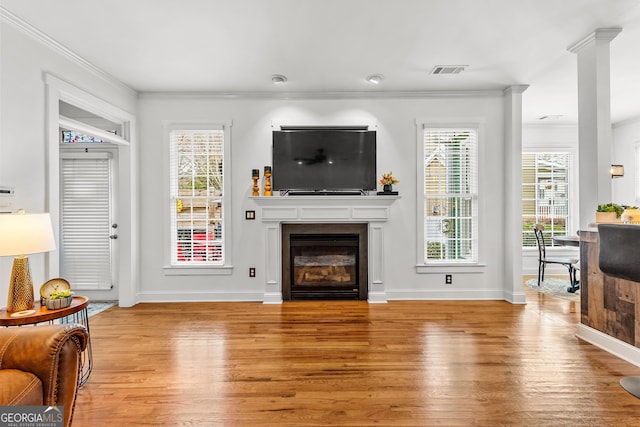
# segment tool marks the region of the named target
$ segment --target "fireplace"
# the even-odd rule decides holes
[[[282,262],[283,300],[367,300],[368,287],[367,224],[354,223],[344,224],[322,223],[324,224],[282,224]]]
[[[249,197],[259,209],[256,213],[256,217],[263,225],[266,249],[265,256],[265,282],[263,300],[264,304],[280,304],[286,299],[291,300],[290,285],[291,272],[289,235],[293,229],[295,234],[308,233],[292,227],[301,226],[311,230],[311,234],[332,234],[355,233],[353,229],[343,228],[355,224],[359,239],[359,298],[365,299],[370,303],[387,303],[387,297],[383,266],[385,249],[384,244],[385,228],[391,217],[392,206],[401,196],[278,196],[277,194],[269,197]]]

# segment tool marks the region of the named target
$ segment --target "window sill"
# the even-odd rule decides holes
[[[165,276],[229,276],[233,274],[233,266],[219,266],[205,265],[201,266],[189,265],[184,266],[167,266],[163,267],[163,272]]]
[[[487,264],[472,263],[468,264],[452,263],[434,263],[432,264],[420,264],[416,265],[416,273],[421,274],[444,274],[455,273],[459,274],[472,273],[484,273]]]

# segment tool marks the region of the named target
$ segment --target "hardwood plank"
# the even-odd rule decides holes
[[[79,391],[73,423],[75,427],[103,425],[204,426],[548,426],[639,425],[640,401],[623,390],[617,382],[624,375],[640,375],[640,369],[574,337],[580,313],[580,304],[531,291],[525,286],[528,304],[514,305],[499,301],[393,301],[386,304],[371,304],[361,301],[303,301],[272,305],[257,303],[202,303],[140,304],[132,308],[112,308],[89,319],[95,365],[88,383]]]

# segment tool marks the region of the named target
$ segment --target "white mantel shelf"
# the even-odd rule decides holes
[[[282,293],[281,224],[298,222],[321,223],[354,222],[368,223],[368,255],[369,265],[368,302],[373,303],[387,303],[387,298],[385,288],[383,267],[384,263],[384,225],[390,218],[392,204],[401,197],[377,195],[373,196],[268,196],[249,197],[262,209],[256,219],[262,221],[265,225],[266,261],[266,287],[263,302],[267,304],[282,304]]]
[[[357,195],[316,195],[286,196],[273,195],[275,196],[252,196],[248,198],[256,201],[257,203],[266,205],[293,202],[291,203],[302,202],[321,203],[324,201],[338,201],[352,203],[371,203],[390,204],[401,197],[398,195],[369,195],[363,196]]]

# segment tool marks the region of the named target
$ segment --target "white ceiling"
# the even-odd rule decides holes
[[[289,92],[310,95],[333,92],[390,94],[396,96],[439,90],[501,90],[510,85],[525,84],[531,86],[524,94],[524,122],[543,123],[537,118],[547,115],[563,115],[556,123],[573,123],[577,121],[577,59],[566,49],[598,28],[621,27],[622,31],[611,43],[611,87],[612,121],[617,122],[640,116],[640,0],[185,0],[0,0],[0,5],[86,60],[139,92],[171,92],[254,93]],[[460,75],[429,75],[435,65],[469,65]],[[366,82],[364,77],[374,73],[385,75],[379,86]],[[289,80],[285,85],[272,85],[272,74],[285,74]]]

